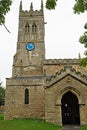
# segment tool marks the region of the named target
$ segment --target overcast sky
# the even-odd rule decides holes
[[[58,59],[63,58],[61,59],[68,58],[78,58],[78,53],[81,53],[82,58],[85,49],[83,45],[78,42],[79,38],[84,32],[84,25],[87,21],[87,12],[79,15],[73,13],[73,8],[75,0],[58,0],[56,9],[51,11],[50,11],[45,8],[44,9],[45,22],[47,22],[47,24],[45,26],[45,39],[46,57],[48,59]],[[20,0],[13,0],[13,3],[9,12],[6,16],[6,23],[5,23],[7,27],[11,33],[8,33],[4,27],[5,26],[0,26],[0,78],[3,83],[4,87],[5,85],[5,78],[7,78],[11,77],[12,72],[13,56],[15,54],[16,50],[18,30],[18,22],[19,8]],[[34,10],[40,9],[41,1],[42,0],[22,0],[23,6],[23,10],[29,10],[30,6],[30,3],[33,2],[33,6]],[[45,0],[43,0],[44,4],[45,7]]]

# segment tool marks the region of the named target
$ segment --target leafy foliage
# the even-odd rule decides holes
[[[87,48],[87,32],[85,31],[83,35],[81,37],[80,35],[79,42],[82,44],[84,44],[84,47]],[[86,57],[81,60],[80,65],[85,66],[87,65],[87,49],[84,53],[84,54]],[[87,29],[87,22],[84,27],[86,29]]]
[[[52,9],[56,9],[55,8],[57,4],[57,0],[47,0],[46,3],[46,8],[50,10]]]
[[[84,35],[81,36],[79,40],[80,43],[84,44],[84,47],[87,48],[87,35],[85,31]]]
[[[76,0],[76,2],[73,9],[74,9],[74,13],[79,13],[77,14],[82,13],[87,10],[87,0]]]
[[[0,0],[0,25],[4,24],[5,22],[5,17],[6,13],[10,10],[10,6],[12,2],[12,0]]]
[[[87,22],[84,26],[85,29],[87,29]]]
[[[74,9],[74,13],[79,13],[77,14],[82,13],[87,10],[87,0],[76,0],[76,2],[73,8]],[[46,8],[50,10],[52,9],[56,9],[55,8],[57,4],[57,0],[46,0]]]
[[[80,65],[85,67],[87,64],[87,58],[82,58],[80,61]]]
[[[5,88],[2,87],[2,83],[0,83],[0,106],[3,105],[4,105],[5,97]]]

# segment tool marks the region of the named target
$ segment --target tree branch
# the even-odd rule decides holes
[[[11,33],[8,29],[5,24],[3,24],[6,30],[10,33]]]

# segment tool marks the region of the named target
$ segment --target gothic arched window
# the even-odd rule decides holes
[[[25,25],[25,33],[29,33],[30,31],[30,27],[28,23]]]
[[[29,104],[29,90],[27,89],[25,89],[25,104]]]
[[[32,32],[35,33],[37,32],[37,26],[38,25],[34,24],[32,26]]]

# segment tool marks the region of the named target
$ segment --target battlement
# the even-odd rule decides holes
[[[38,11],[38,10],[33,11],[29,11],[25,10],[26,11],[22,10],[20,13],[20,16],[25,16],[23,17],[28,16],[32,16],[30,17],[35,16],[42,16],[43,14],[42,10]]]
[[[48,60],[44,60],[43,64],[46,65],[57,65],[55,64],[59,65],[57,64],[62,65],[68,65],[77,64],[75,65],[79,64],[79,59],[46,59]]]
[[[23,17],[28,16],[42,16],[43,14],[43,1],[41,1],[41,9],[39,10],[34,10],[33,7],[33,3],[31,3],[29,12],[28,10],[23,11],[25,10],[22,9],[22,0],[20,3],[20,11],[19,16],[23,16],[21,17],[25,16]]]

